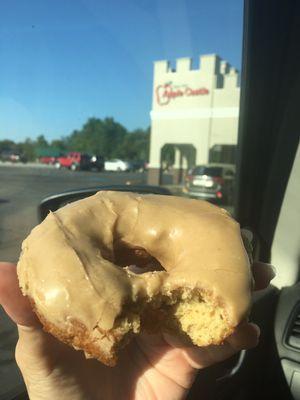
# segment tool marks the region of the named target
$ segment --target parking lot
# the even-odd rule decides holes
[[[146,183],[146,175],[142,173],[118,173],[102,172],[104,173],[62,170],[57,170],[51,167],[33,166],[7,166],[1,165],[0,170],[0,255],[1,260],[17,261],[19,255],[21,242],[37,222],[37,206],[42,199],[52,194],[61,192],[72,189],[93,187],[110,184],[122,184],[129,183],[142,184]]]

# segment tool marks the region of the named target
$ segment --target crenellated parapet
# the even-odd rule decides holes
[[[216,54],[209,54],[200,56],[199,68],[196,69],[192,68],[192,58],[188,57],[180,58],[176,59],[176,68],[171,68],[169,61],[165,60],[154,62],[154,78],[156,81],[164,78],[176,79],[178,75],[185,74],[190,72],[193,75],[198,72],[202,75],[209,75],[216,76],[217,88],[235,87],[239,87],[239,75],[237,69],[233,68],[227,61],[222,59]]]

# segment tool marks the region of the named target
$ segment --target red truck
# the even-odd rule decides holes
[[[39,162],[43,164],[49,164],[47,165],[51,164],[50,165],[56,164],[55,163],[57,159],[57,157],[51,156],[41,156],[43,157],[39,157]]]
[[[77,170],[91,170],[95,169],[101,172],[104,168],[104,161],[103,157],[95,155],[91,156],[91,155],[79,152],[70,152],[65,155],[57,158],[55,165],[58,168],[68,168],[74,171]]]

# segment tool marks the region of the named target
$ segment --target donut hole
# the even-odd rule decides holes
[[[126,268],[133,272],[137,274],[142,274],[151,271],[163,271],[165,270],[158,260],[147,252],[144,248],[140,247],[134,247],[120,241],[115,241],[113,248],[113,263],[121,268]]]

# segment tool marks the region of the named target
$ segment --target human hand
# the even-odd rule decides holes
[[[93,359],[86,359],[82,351],[76,351],[42,330],[42,326],[33,312],[27,298],[23,296],[19,288],[15,265],[8,263],[0,263],[0,302],[8,314],[18,326],[19,338],[16,349],[16,361],[21,371],[31,400],[44,399],[85,400],[102,399],[109,400],[122,399],[126,400],[165,399],[179,400],[185,398],[197,374],[197,370],[225,360],[241,350],[257,346],[259,335],[259,329],[256,325],[245,322],[238,327],[233,335],[227,338],[223,345],[200,348],[195,346],[185,347],[179,346],[173,338],[165,334],[157,335],[151,335],[143,334],[138,336],[123,350],[116,367],[108,367]],[[262,263],[253,263],[253,273],[255,281],[255,291],[267,287],[274,274],[272,267]]]

